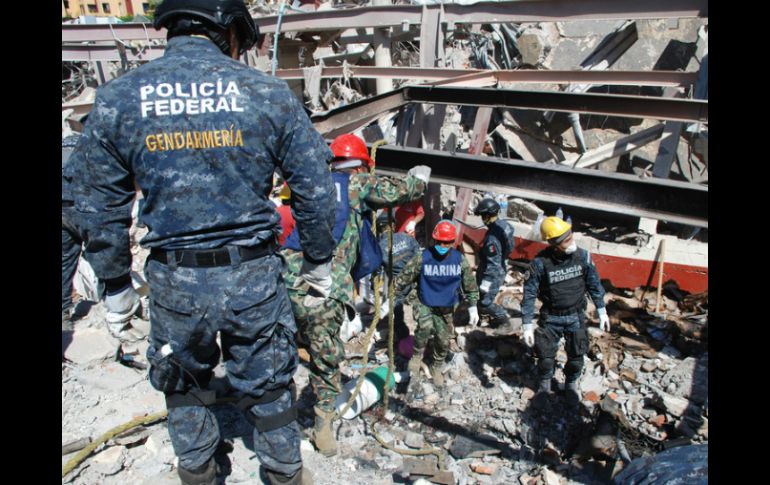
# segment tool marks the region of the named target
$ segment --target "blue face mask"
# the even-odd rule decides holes
[[[448,252],[450,248],[448,247],[443,247],[440,245],[435,245],[434,247],[438,253],[440,255],[444,255]]]

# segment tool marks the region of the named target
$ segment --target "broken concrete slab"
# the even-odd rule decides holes
[[[501,448],[508,445],[499,441],[491,435],[486,435],[482,434],[472,438],[460,435],[456,438],[449,449],[450,454],[457,459],[472,458],[482,457],[488,455],[492,455],[501,453]]]
[[[707,353],[699,359],[692,357],[687,357],[664,375],[661,381],[666,386],[671,384],[675,384],[675,390],[671,392],[674,396],[682,398],[689,399],[698,404],[702,404],[706,399],[708,392],[708,355]]]
[[[560,485],[560,480],[559,475],[549,469],[548,467],[543,468],[543,473],[542,477],[546,485]]]
[[[110,391],[118,391],[129,388],[146,379],[146,374],[125,366],[117,362],[106,362],[99,365],[99,372],[95,377],[92,373],[87,375],[83,374],[78,375],[77,379],[84,384],[99,389]]]
[[[403,461],[402,471],[409,476],[414,475],[431,476],[438,472],[438,468],[437,459],[432,455],[428,455],[422,458],[413,458],[405,457]]]
[[[77,328],[71,334],[71,340],[64,349],[64,357],[75,364],[84,365],[95,363],[114,357],[118,347],[119,341],[109,335],[106,329],[96,328]]]
[[[407,432],[403,442],[409,447],[418,449],[424,447],[424,438],[421,434],[413,432]]]
[[[607,388],[604,377],[600,375],[586,375],[581,378],[580,383],[580,388],[584,395],[590,392],[594,393],[598,396],[602,396],[607,392]]]
[[[525,29],[518,38],[516,43],[521,56],[522,63],[526,65],[535,66],[539,65],[544,59],[547,53],[551,48],[550,44],[545,33],[538,29]]]
[[[110,447],[94,456],[90,461],[90,464],[95,470],[104,475],[114,475],[122,469],[126,458],[126,447],[122,446],[113,446],[115,447]]]
[[[657,388],[653,388],[655,403],[669,414],[678,417],[682,417],[687,410],[689,404],[689,400],[675,396]]]
[[[517,220],[529,223],[534,223],[541,214],[545,214],[543,210],[533,203],[519,198],[510,198],[508,201],[508,208],[507,217],[515,218]]]

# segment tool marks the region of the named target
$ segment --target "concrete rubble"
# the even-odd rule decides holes
[[[533,407],[536,368],[533,353],[521,340],[521,304],[528,260],[511,268],[496,300],[510,315],[514,333],[498,336],[483,317],[478,327],[467,327],[467,308],[459,308],[456,318],[458,352],[450,353],[444,367],[445,387],[441,390],[424,381],[415,401],[406,402],[402,384],[391,392],[387,409],[382,401],[354,420],[335,422],[340,452],[330,459],[318,454],[306,438],[302,443],[303,460],[319,485],[411,483],[556,485],[601,484],[620,473],[630,460],[649,458],[661,451],[708,444],[708,292],[690,293],[667,281],[659,301],[653,284],[631,288],[616,288],[606,281],[606,302],[613,329],[610,334],[600,332],[592,303],[588,305],[590,346],[580,383],[580,412],[569,412],[562,396],[566,353],[561,347],[557,356],[555,397],[545,410]],[[133,418],[165,410],[164,396],[149,385],[145,355],[150,324],[146,313],[133,317],[131,335],[111,336],[104,324],[105,304],[79,298],[73,331],[62,333],[62,444],[95,438]],[[441,67],[468,68],[575,70],[619,24],[611,20],[458,26],[447,41]],[[177,484],[177,461],[163,421],[113,438],[62,480],[72,484]],[[556,163],[580,156],[579,143],[564,113],[557,113],[549,124],[536,110],[494,109],[483,153],[541,163]],[[708,51],[706,19],[654,20],[635,21],[636,39],[609,69],[624,70],[696,70]],[[640,228],[638,219],[597,217],[576,218],[574,229],[592,240],[646,248],[664,234],[707,244],[708,231],[659,222],[655,235]],[[227,450],[226,483],[260,484],[258,460],[250,449],[249,424],[229,405],[214,407],[224,437],[223,450]],[[311,94],[301,81],[289,83],[298,95],[314,98],[309,108],[318,113],[374,96],[374,80],[346,77],[334,80],[324,78]],[[670,178],[708,185],[708,126],[682,130]],[[372,65],[371,44],[346,42],[345,37],[370,35],[372,29],[351,30],[302,54],[306,68],[322,58],[327,65]],[[589,151],[652,127],[660,121],[593,116],[580,117],[584,141]],[[471,146],[476,108],[448,105],[439,126],[435,149],[465,154]],[[661,143],[658,139],[622,155],[603,158],[593,169],[650,176]],[[92,101],[97,81],[91,63],[68,63],[62,86],[62,101],[73,105]],[[502,195],[506,218],[532,228],[540,216],[553,214],[558,205]],[[300,401],[300,424],[306,435],[313,428],[312,395],[305,361],[294,376]],[[147,228],[131,228],[134,285],[146,299],[143,266],[149,252],[138,245]],[[359,337],[345,344],[349,359],[342,368],[344,382],[365,373]],[[419,66],[420,52],[411,40],[393,43],[393,66]],[[387,318],[379,323],[377,341],[370,351],[368,367],[387,364]],[[453,218],[458,188],[440,183],[438,215]],[[368,142],[381,137],[395,144],[399,114],[381,118]],[[373,437],[373,432],[395,449],[416,450],[436,447],[438,455],[406,456],[383,447]],[[482,225],[471,209],[488,193],[475,190],[464,222],[473,227]],[[276,15],[278,2],[256,1],[251,8],[257,15]],[[645,88],[594,86],[587,91],[638,94]],[[566,86],[501,83],[500,88],[556,90]],[[280,69],[299,68],[299,54],[280,57]],[[212,386],[227,387],[221,364]],[[77,128],[81,116],[63,115],[70,128]],[[414,331],[411,308],[404,310],[406,324]],[[405,367],[406,359],[397,353],[394,363],[399,370]],[[63,465],[76,454],[77,449],[61,457]],[[372,315],[361,315],[366,328]]]

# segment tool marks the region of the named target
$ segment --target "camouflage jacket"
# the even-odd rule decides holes
[[[395,294],[400,296],[403,291],[407,290],[413,285],[419,285],[422,268],[423,256],[423,252],[419,251],[407,264],[395,280]],[[476,280],[465,255],[462,255],[461,263],[462,281],[461,286],[463,293],[470,306],[475,306],[479,299],[480,294]],[[411,299],[415,293],[419,296],[419,287],[418,291],[409,295]]]
[[[348,192],[351,211],[342,237],[334,252],[332,263],[332,287],[330,297],[350,306],[354,306],[354,282],[350,274],[358,255],[359,227],[362,223],[361,212],[395,206],[422,197],[426,184],[416,177],[408,176],[401,180],[390,177],[378,176],[367,173],[351,174]],[[294,296],[302,296],[307,293],[307,285],[303,282],[295,289],[302,261],[302,253],[288,249],[282,250],[288,262],[284,276],[287,287]]]
[[[334,189],[328,164],[332,153],[285,82],[223,55],[213,42],[205,38],[182,36],[169,39],[164,56],[129,72],[99,88],[81,140],[72,155],[70,163],[83,169],[78,178],[85,190],[75,197],[75,208],[91,220],[86,254],[99,278],[111,279],[129,272],[131,256],[129,244],[130,211],[137,182],[146,200],[139,218],[150,230],[140,243],[147,248],[212,250],[226,245],[255,246],[280,233],[279,216],[273,203],[268,200],[275,168],[280,170],[292,189],[296,202],[294,215],[308,259],[328,262],[334,247],[331,230],[334,219]]]

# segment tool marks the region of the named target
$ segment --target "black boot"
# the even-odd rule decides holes
[[[538,389],[535,395],[532,399],[532,404],[533,408],[538,409],[542,409],[547,408],[554,394],[551,391],[551,379],[549,379],[540,381]]]
[[[577,381],[573,382],[569,382],[565,384],[565,390],[566,402],[569,408],[578,408],[581,399]]]
[[[270,485],[312,485],[313,481],[309,472],[308,472],[303,468],[291,476],[282,475],[268,470],[265,470],[267,476],[270,482]]]
[[[217,481],[216,477],[217,473],[217,467],[213,456],[206,464],[194,470],[188,470],[180,466],[177,471],[183,485],[216,485]]]

